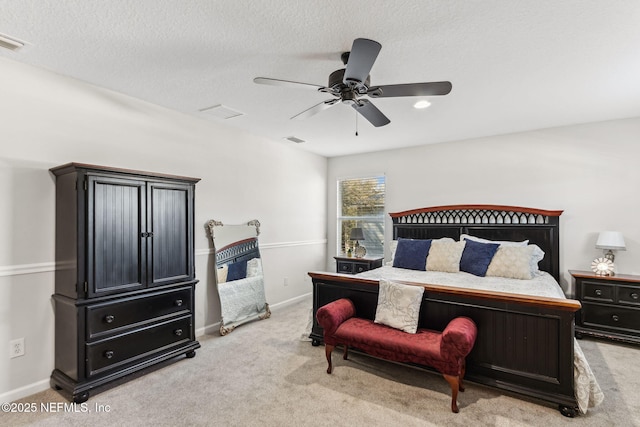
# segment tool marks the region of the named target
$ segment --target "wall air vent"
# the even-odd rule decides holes
[[[244,113],[234,110],[221,104],[201,109],[199,111],[206,114],[222,119],[229,119],[240,116],[244,115]]]
[[[296,143],[304,143],[305,141],[305,140],[300,139],[294,136],[288,136],[290,137],[286,137],[283,139]]]
[[[13,51],[19,50],[25,46],[25,42],[19,40],[1,33],[0,34],[0,47]]]

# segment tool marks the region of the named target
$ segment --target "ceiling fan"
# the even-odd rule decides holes
[[[342,53],[341,59],[346,67],[330,73],[327,87],[318,85],[263,77],[254,77],[254,82],[260,84],[310,89],[330,94],[334,97],[313,106],[290,118],[293,119],[300,119],[312,116],[340,102],[351,106],[375,127],[387,125],[391,121],[370,101],[361,97],[365,96],[376,98],[414,96],[427,96],[446,95],[451,91],[452,87],[451,83],[447,81],[371,86],[369,73],[372,68],[381,48],[381,44],[375,41],[363,38],[354,39],[351,51]]]

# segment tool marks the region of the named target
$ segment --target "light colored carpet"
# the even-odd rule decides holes
[[[640,426],[640,379],[639,348],[587,339],[581,340],[581,346],[605,394],[605,401],[586,415],[571,419],[563,417],[554,405],[501,392],[468,381],[466,391],[459,395],[460,414],[450,413],[449,386],[441,376],[423,371],[355,354],[345,361],[334,351],[334,373],[327,375],[324,347],[316,347],[300,339],[310,316],[311,298],[297,304],[274,311],[271,318],[241,326],[227,336],[204,336],[199,339],[202,345],[194,359],[181,358],[154,371],[91,397],[87,403],[88,413],[75,412],[0,414],[0,424],[10,426],[32,425],[43,426],[176,426],[181,425],[238,426],[453,426]],[[48,390],[19,401],[37,403],[66,402],[56,391]],[[110,412],[98,412],[97,408],[107,406]]]

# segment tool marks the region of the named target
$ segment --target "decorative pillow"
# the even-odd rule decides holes
[[[498,243],[483,243],[470,240],[465,238],[465,246],[460,261],[460,271],[467,272],[477,276],[484,277],[486,274],[487,269],[494,255],[500,246]]]
[[[246,278],[247,274],[247,261],[239,261],[241,262],[236,262],[228,264],[227,281],[232,281]]]
[[[454,241],[451,239],[440,239],[432,241],[427,259],[426,266],[426,271],[459,272],[460,270],[460,261],[465,245],[465,241],[459,242]]]
[[[246,277],[254,277],[263,275],[262,271],[262,267],[261,258],[253,258],[249,260],[248,259],[247,264]]]
[[[389,242],[390,252],[390,261],[385,264],[391,266],[392,266],[394,261],[395,255],[397,248],[398,241],[397,240],[393,240]]]
[[[223,283],[227,281],[228,271],[228,267],[226,264],[221,267],[217,268],[217,283]]]
[[[496,252],[486,272],[486,276],[493,276],[527,280],[533,277],[531,266],[532,257],[534,249],[532,244],[527,246],[500,246]]]
[[[405,285],[382,279],[379,281],[379,292],[378,303],[374,322],[392,327],[408,333],[416,334],[424,288],[420,286]]]
[[[530,260],[530,269],[533,276],[538,275],[540,272],[538,264],[544,257],[545,253],[539,246],[535,245],[529,245],[532,249],[532,254]]]
[[[400,238],[398,241],[396,253],[394,258],[393,267],[424,271],[425,269],[427,256],[431,245],[432,240],[417,240]]]
[[[460,241],[469,240],[484,243],[496,243],[502,246],[527,246],[530,240],[519,241],[521,242],[515,241],[508,241],[490,240],[466,234],[461,234]]]

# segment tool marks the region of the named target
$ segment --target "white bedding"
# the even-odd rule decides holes
[[[384,266],[379,268],[360,273],[358,277],[377,280],[381,279],[410,281],[419,283],[485,290],[565,299],[565,295],[559,285],[550,274],[543,272],[529,280],[512,279],[500,277],[480,277],[464,272],[452,273],[433,271],[424,271],[412,270],[388,266]]]
[[[465,272],[451,273],[432,271],[421,271],[398,268],[387,266],[363,272],[356,276],[363,278],[377,280],[383,279],[408,281],[427,284],[503,292],[544,297],[566,299],[563,290],[551,275],[545,272],[529,280],[522,280],[497,277],[479,277]],[[596,379],[577,341],[574,338],[574,387],[580,413],[586,413],[589,407],[593,407],[602,402],[604,396]]]

